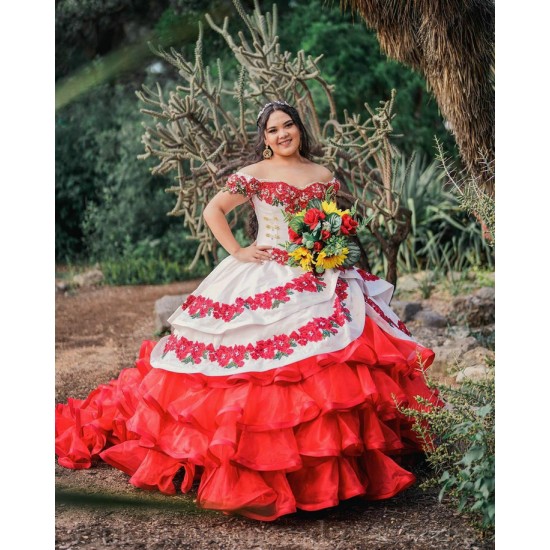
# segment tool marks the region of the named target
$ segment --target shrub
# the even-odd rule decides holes
[[[432,474],[419,485],[423,488],[440,486],[439,500],[448,495],[457,506],[458,511],[465,511],[472,515],[484,530],[493,531],[495,523],[495,388],[494,363],[489,363],[487,378],[476,381],[466,377],[459,387],[453,387],[443,384],[435,384],[427,378],[428,386],[438,389],[440,398],[446,403],[444,408],[435,407],[425,400],[418,398],[419,402],[429,408],[429,412],[420,412],[410,408],[400,408],[401,411],[415,419],[414,429],[424,442],[428,462],[432,469]]]
[[[397,263],[398,273],[407,273],[429,269],[442,274],[451,271],[460,272],[472,269],[492,269],[494,265],[494,252],[492,246],[484,237],[482,229],[477,219],[463,208],[460,199],[444,181],[445,175],[440,169],[438,160],[428,162],[427,157],[415,153],[408,162],[406,156],[401,156],[396,164],[394,175],[397,181],[394,187],[400,191],[402,205],[409,209],[412,213],[410,233],[400,248]],[[379,244],[372,236],[365,232],[361,235],[363,243],[372,262],[371,271],[377,274],[386,273],[387,265]]]

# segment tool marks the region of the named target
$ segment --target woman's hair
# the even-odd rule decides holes
[[[301,119],[297,110],[284,101],[274,101],[265,105],[260,112],[257,121],[257,137],[254,146],[255,155],[249,161],[253,163],[263,160],[262,154],[265,147],[265,138],[264,134],[269,117],[275,110],[280,110],[289,115],[298,128],[300,133],[300,145],[299,152],[302,157],[312,160],[312,155],[310,150],[311,142],[309,134]],[[258,228],[257,220],[253,209],[250,210],[246,225],[246,231],[248,235],[252,240],[256,239]]]
[[[283,101],[274,101],[265,105],[261,111],[257,121],[257,138],[254,146],[256,155],[254,161],[257,162],[263,159],[262,153],[265,147],[265,138],[264,133],[266,129],[267,122],[270,116],[274,111],[279,110],[284,112],[289,115],[300,131],[300,145],[299,152],[302,157],[312,160],[312,155],[310,150],[311,144],[311,140],[309,134],[300,117],[298,112],[295,108]]]

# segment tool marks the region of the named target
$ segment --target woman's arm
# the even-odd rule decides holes
[[[238,206],[245,203],[248,199],[247,197],[225,191],[219,191],[207,205],[203,212],[203,218],[211,230],[214,236],[223,248],[230,254],[237,259],[244,262],[260,262],[271,259],[267,251],[272,247],[266,246],[258,246],[254,243],[247,247],[242,248],[234,237],[226,218],[226,215]]]

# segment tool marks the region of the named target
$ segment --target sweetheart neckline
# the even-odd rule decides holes
[[[302,191],[315,184],[327,185],[337,179],[334,175],[328,182],[313,181],[309,183],[302,187],[298,187],[281,180],[275,180],[263,179],[257,178],[249,174],[241,172],[235,172],[235,174],[244,176],[255,180],[259,182],[268,183],[281,183],[299,191]]]

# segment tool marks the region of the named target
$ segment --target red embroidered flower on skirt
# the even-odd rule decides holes
[[[180,362],[197,364],[206,359],[225,368],[236,368],[244,366],[245,362],[249,360],[266,359],[278,359],[292,354],[295,347],[306,345],[311,342],[320,341],[337,333],[339,328],[351,319],[351,315],[344,302],[348,295],[347,291],[348,283],[340,279],[336,286],[336,293],[332,314],[326,318],[316,318],[289,334],[278,334],[269,339],[261,340],[246,345],[220,346],[216,348],[211,344],[206,344],[199,342],[193,342],[184,337],[173,334],[168,337],[164,349],[164,355],[173,351]],[[312,277],[309,273],[304,275]]]
[[[244,312],[245,308],[250,310],[265,309],[273,309],[281,304],[290,301],[292,295],[296,293],[309,292],[320,292],[327,285],[309,273],[305,273],[285,284],[247,298],[238,297],[233,304],[215,302],[211,299],[200,295],[190,295],[182,305],[182,309],[186,311],[193,318],[203,318],[211,315],[216,319],[220,319],[226,322],[230,322]]]

